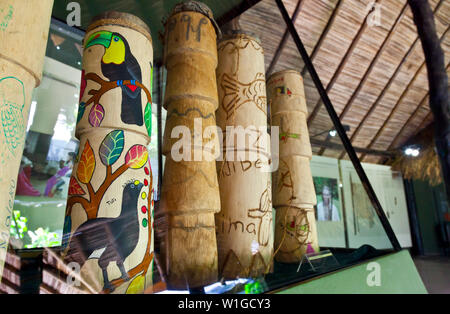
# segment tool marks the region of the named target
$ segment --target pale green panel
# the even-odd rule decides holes
[[[278,292],[282,294],[380,294],[426,294],[427,292],[418,272],[408,251],[404,250],[384,256],[353,267],[320,277],[288,289]],[[367,279],[374,270],[368,269],[368,265],[374,262],[378,263],[380,271],[380,286],[368,286]]]

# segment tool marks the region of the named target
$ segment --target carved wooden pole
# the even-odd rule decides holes
[[[4,262],[9,239],[9,229],[11,224],[18,172],[24,147],[26,130],[33,89],[39,85],[42,77],[42,71],[48,36],[53,0],[27,1],[1,0],[0,5],[0,116],[1,121],[0,128],[0,189],[1,193],[0,202],[0,280],[2,275]]]
[[[427,0],[408,0],[422,45],[426,62],[429,87],[429,104],[434,117],[435,138],[436,146],[441,165],[443,178],[445,183],[448,201],[450,202],[450,105],[448,97],[448,78],[445,66],[445,56],[440,44],[440,40],[437,34],[435,26],[433,13]]]
[[[223,141],[224,145],[223,161],[217,162],[222,211],[216,215],[216,222],[219,256],[219,269],[222,277],[229,279],[240,277],[257,277],[270,271],[272,266],[273,250],[272,205],[270,174],[268,170],[270,159],[270,153],[267,129],[267,101],[266,97],[264,55],[262,46],[257,38],[236,28],[239,24],[234,20],[229,28],[224,29],[225,34],[218,45],[219,64],[217,74],[219,97],[219,108],[216,113],[218,124],[224,135]],[[249,140],[240,145],[239,140],[235,140],[235,134]],[[266,145],[260,144],[267,139]],[[234,128],[235,133],[228,128]]]
[[[286,70],[272,74],[267,82],[268,96],[271,107],[271,125],[280,127],[279,168],[273,176],[273,192],[274,206],[276,210],[275,246],[278,250],[275,257],[278,262],[299,262],[305,253],[318,251],[318,242],[314,211],[314,206],[317,202],[310,167],[310,161],[312,154],[306,119],[307,115],[307,109],[303,85],[303,80],[299,72]]]
[[[213,25],[212,13],[209,8],[200,3],[192,1],[176,5],[166,24],[164,61],[167,71],[167,82],[164,103],[167,113],[163,147],[163,153],[166,157],[160,207],[167,214],[168,228],[165,238],[165,245],[162,252],[165,257],[165,265],[169,287],[183,289],[200,287],[217,281],[217,249],[214,218],[214,214],[220,210],[220,198],[216,171],[215,158],[206,159],[202,152],[209,141],[207,130],[216,127],[215,113],[218,103],[215,71],[217,64],[216,30]],[[183,143],[182,150],[184,157],[179,159],[179,143]],[[219,144],[216,136],[211,141],[217,148]],[[183,139],[177,139],[181,133]]]
[[[63,242],[65,261],[74,267],[81,267],[81,279],[83,284],[98,292],[139,293],[152,284],[153,236],[152,216],[153,202],[152,174],[147,146],[150,142],[151,122],[152,59],[153,53],[150,32],[146,24],[136,17],[127,13],[107,12],[94,18],[87,30],[84,42],[80,103],[77,122],[76,135],[80,140],[80,149],[70,182],[65,221]]]

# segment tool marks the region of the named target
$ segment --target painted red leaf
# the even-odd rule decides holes
[[[141,168],[144,166],[148,159],[148,152],[145,146],[137,144],[137,145],[132,146],[128,151],[125,157],[125,162],[130,168],[137,169]]]
[[[81,100],[84,95],[85,89],[87,85],[87,82],[85,78],[85,70],[82,70],[81,80],[80,93],[79,99],[81,102]]]
[[[70,178],[69,189],[68,194],[71,195],[84,195],[85,193],[85,192],[74,177],[73,176]]]

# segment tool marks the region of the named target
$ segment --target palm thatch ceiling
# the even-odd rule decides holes
[[[400,147],[409,139],[431,123],[433,119],[428,102],[428,82],[424,55],[411,12],[406,0],[283,0],[284,4],[293,19],[297,30],[342,123],[351,127],[347,134],[354,146],[375,151],[390,151]],[[328,137],[328,130],[333,129],[333,125],[290,35],[285,35],[287,40],[283,43],[286,26],[274,0],[262,0],[241,15],[240,22],[243,29],[254,33],[260,38],[265,51],[266,75],[288,68],[298,70],[303,73],[309,113],[308,121],[310,136],[314,141],[329,143],[326,147],[313,145],[314,154],[333,157],[346,158],[345,152],[339,148],[340,139]],[[446,57],[447,73],[450,54],[450,38],[448,34],[450,19],[450,1],[442,0],[428,0],[434,12],[436,28]],[[386,159],[376,154],[358,153],[361,161],[379,163]],[[375,20],[379,11],[379,23]]]

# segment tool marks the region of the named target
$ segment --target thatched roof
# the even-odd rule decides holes
[[[434,186],[442,183],[443,179],[439,159],[437,154],[433,137],[433,129],[431,125],[420,131],[420,132],[414,137],[407,141],[407,144],[413,144],[421,148],[421,154],[417,157],[406,156],[405,154],[398,153],[391,166],[393,170],[400,171],[405,179],[410,179],[426,181],[431,185]]]
[[[371,0],[283,0],[285,5],[291,16],[298,7],[295,25],[342,123],[351,126],[348,134],[354,146],[384,151],[396,149],[432,122],[428,101],[428,83],[423,51],[412,17],[412,13],[406,0],[377,0],[377,4],[381,5],[380,24],[370,26],[367,20],[372,21],[373,13],[367,10]],[[242,28],[258,35],[264,48],[267,74],[288,68],[296,69],[305,72],[304,64],[290,35],[281,51],[279,45],[286,28],[274,0],[262,0],[241,15],[240,22]],[[332,123],[307,72],[304,78],[309,114],[309,129],[311,137],[333,128]],[[450,57],[450,38],[448,34],[450,19],[450,1],[440,0],[428,0],[435,13],[436,28],[446,55],[446,65]],[[313,146],[314,154],[336,157],[346,157],[342,150]],[[386,159],[377,155],[359,154],[365,162],[380,162]],[[326,142],[327,133],[313,138]],[[278,61],[271,66],[274,56],[279,56]],[[341,143],[338,138],[332,138],[331,142]]]

